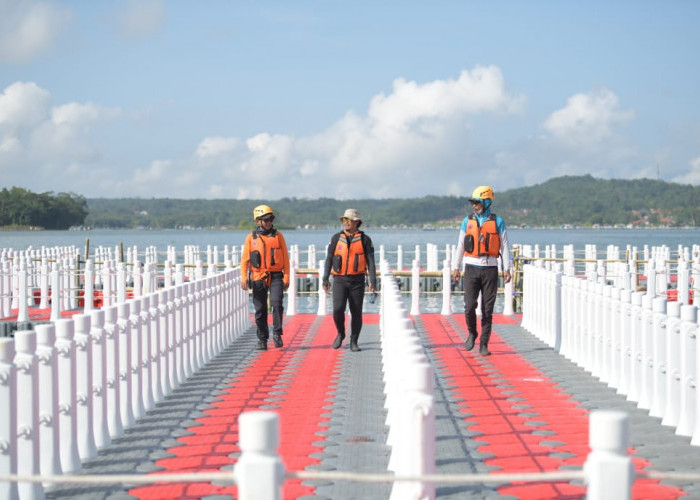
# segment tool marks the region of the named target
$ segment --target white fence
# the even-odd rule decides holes
[[[80,469],[81,462],[95,456],[98,448],[103,448],[224,348],[250,326],[248,294],[240,288],[240,269],[230,269],[194,281],[181,283],[97,310],[37,326],[33,330],[16,331],[14,338],[0,338],[0,474],[56,476]],[[41,482],[0,482],[0,499],[12,498],[31,499],[45,496]]]
[[[158,290],[147,271],[134,275],[141,284],[141,294],[130,300],[119,300],[104,307],[16,333],[14,338],[0,338],[0,477],[17,476],[25,479],[0,482],[0,498],[43,499],[45,485],[80,468],[81,462],[92,457],[221,350],[249,326],[248,295],[240,289],[240,270],[229,268],[217,273],[218,264],[213,257],[205,277],[202,264],[195,264],[194,280],[186,281],[183,267],[162,278],[167,287]],[[597,283],[604,275],[600,266],[590,270],[592,281],[572,277],[570,285],[561,273],[562,264],[542,264],[526,268],[523,325],[595,374],[658,411],[667,424],[698,436],[698,401],[695,395],[697,314],[695,306],[680,306],[677,318],[672,304],[662,308],[662,301],[622,287],[617,293],[607,281],[618,279],[622,283],[632,283],[628,276],[606,276],[606,283]],[[381,259],[382,293],[380,326],[387,415],[390,474],[380,479],[393,482],[391,498],[435,498],[435,483],[447,481],[474,482],[504,481],[507,473],[454,478],[435,475],[435,447],[433,371],[387,262]],[[551,477],[586,480],[590,500],[628,498],[635,475],[626,452],[628,436],[626,416],[616,412],[594,412],[591,417],[591,452],[583,470],[512,477],[512,481],[544,481]],[[279,459],[276,415],[264,414],[258,417],[241,415],[241,456],[235,472],[242,500],[278,498],[284,477],[334,477],[318,472],[284,473]],[[117,297],[123,298],[124,276],[112,283],[112,272],[102,286],[118,289]],[[268,487],[264,496],[251,480],[264,477]],[[653,266],[647,269],[648,283],[656,279]],[[657,327],[676,334],[660,338]],[[354,480],[377,480],[356,473]],[[31,479],[43,476],[45,484]]]
[[[666,248],[656,249],[642,271],[647,286],[637,289],[636,262],[619,261],[613,269],[606,269],[602,262],[593,261],[586,278],[573,276],[573,267],[565,262],[537,261],[524,267],[523,306],[522,326],[552,347],[655,417],[661,418],[663,425],[674,427],[676,434],[691,437],[692,445],[700,445],[700,399],[697,394],[697,383],[700,378],[699,344],[697,338],[699,328],[697,306],[689,304],[691,293],[696,300],[700,295],[700,247],[679,250],[675,273],[671,273],[666,263],[670,257]],[[677,284],[675,291],[677,300],[669,301],[667,285],[673,282]],[[691,254],[693,258],[692,269],[688,258]],[[659,263],[653,255],[662,256]]]
[[[207,246],[206,250],[190,244],[181,251],[169,246],[165,252],[158,252],[154,246],[141,249],[130,247],[124,252],[119,248],[96,247],[92,258],[83,262],[78,247],[63,247],[22,250],[0,249],[0,319],[11,318],[22,325],[28,322],[32,308],[49,309],[51,322],[59,319],[64,311],[83,309],[87,313],[93,309],[117,303],[186,281],[197,280],[226,268],[239,266],[241,250],[240,246]],[[411,252],[405,252],[400,244],[395,251],[397,260],[393,269],[411,277],[401,277],[403,291],[410,289],[411,299],[411,314],[421,314],[420,293],[440,291],[442,298],[441,314],[448,315],[452,313],[452,286],[444,286],[451,282],[450,263],[453,247],[448,244],[443,250],[432,244],[427,244],[423,252],[418,244]],[[313,244],[303,249],[293,244],[290,248],[290,261],[293,274],[288,292],[287,315],[297,314],[297,295],[308,291],[317,293],[319,301],[318,314],[326,314],[325,295],[318,284],[318,278],[323,272],[325,250],[319,252]],[[504,286],[504,314],[513,314],[513,282]],[[391,252],[380,245],[377,262],[383,262]],[[403,260],[409,253],[415,256],[409,268],[405,268]],[[438,264],[440,255],[446,256],[440,269]],[[306,274],[296,280],[300,270]]]

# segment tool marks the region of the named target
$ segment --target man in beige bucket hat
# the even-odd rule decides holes
[[[333,274],[332,294],[333,300],[333,317],[337,332],[333,345],[333,349],[339,349],[345,337],[345,311],[348,304],[350,309],[351,323],[350,350],[354,352],[359,351],[358,341],[363,322],[362,317],[366,275],[369,275],[369,291],[375,293],[377,288],[376,269],[373,244],[371,238],[359,229],[362,224],[362,217],[357,209],[347,208],[340,220],[343,225],[343,230],[333,235],[327,249],[327,254],[322,284],[323,288],[327,293],[331,286],[329,278]]]

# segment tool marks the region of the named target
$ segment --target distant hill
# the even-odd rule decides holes
[[[94,227],[124,228],[133,227],[167,228],[188,227],[214,227],[245,228],[252,227],[252,207],[262,203],[270,204],[278,215],[277,226],[282,227],[319,227],[336,226],[339,215],[348,207],[358,208],[363,214],[366,226],[455,226],[468,211],[468,192],[464,196],[431,196],[407,199],[364,199],[352,200],[283,198],[279,200],[193,200],[160,198],[87,199],[88,215],[84,224]],[[648,226],[698,226],[700,222],[700,187],[647,179],[625,180],[619,179],[605,180],[586,175],[553,178],[541,184],[496,193],[493,211],[505,217],[508,226],[559,226],[565,224],[584,227],[621,225]]]

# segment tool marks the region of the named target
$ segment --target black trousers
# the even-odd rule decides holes
[[[267,341],[269,337],[268,316],[268,291],[269,294],[273,317],[273,332],[278,335],[282,335],[283,316],[284,311],[283,302],[283,273],[279,272],[271,273],[269,291],[264,280],[256,281],[252,281],[253,298],[253,302],[255,310],[255,321],[257,328],[257,336],[259,340]]]
[[[365,285],[365,275],[349,275],[347,276],[334,276],[332,286],[333,308],[333,317],[336,328],[339,334],[345,335],[345,310],[348,303],[351,317],[351,339],[358,340],[363,323],[362,316]]]
[[[484,345],[488,345],[491,333],[493,311],[497,295],[498,287],[498,267],[494,266],[482,267],[469,265],[465,265],[463,281],[465,312],[466,323],[469,334],[478,337],[476,308],[478,304],[478,299],[480,292],[482,295],[482,302],[481,335],[480,344]]]

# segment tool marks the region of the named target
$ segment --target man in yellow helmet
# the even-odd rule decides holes
[[[479,294],[482,293],[482,316],[481,323],[480,354],[486,356],[491,354],[488,349],[488,343],[491,335],[492,317],[498,289],[498,260],[500,256],[503,266],[504,283],[510,282],[512,273],[512,262],[505,223],[501,216],[491,213],[490,209],[494,198],[493,189],[489,186],[478,186],[469,199],[474,211],[463,220],[460,230],[457,247],[452,259],[453,279],[458,282],[463,261],[464,263],[463,287],[464,291],[465,315],[468,334],[466,349],[471,351],[478,336],[476,314]]]
[[[289,257],[286,242],[282,234],[273,227],[275,216],[271,208],[265,204],[254,207],[253,214],[257,227],[252,233],[247,236],[243,249],[241,260],[241,287],[245,290],[252,289],[258,340],[257,350],[266,350],[269,337],[267,298],[269,292],[273,318],[273,340],[275,347],[283,348],[283,291],[288,289],[290,276]]]

